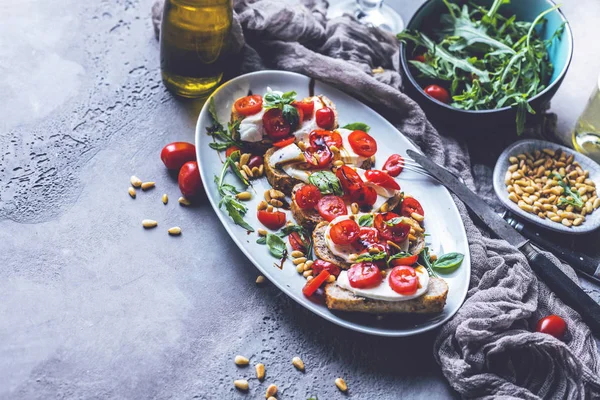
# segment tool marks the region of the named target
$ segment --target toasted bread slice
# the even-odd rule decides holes
[[[361,312],[374,314],[395,313],[402,313],[425,314],[440,313],[443,309],[446,302],[448,291],[448,284],[442,279],[430,276],[427,294],[414,299],[394,302],[370,299],[358,296],[347,290],[342,288],[334,283],[328,284],[325,288],[325,294],[327,307],[332,310],[346,311],[351,312]]]
[[[293,216],[297,223],[307,229],[312,231],[317,225],[325,220],[321,216],[316,209],[301,209],[298,205],[295,200],[295,193],[306,184],[302,183],[294,186],[292,191],[290,208]]]

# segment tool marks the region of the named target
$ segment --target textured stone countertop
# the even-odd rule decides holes
[[[433,358],[432,347],[436,332],[402,340],[371,337],[342,329],[304,310],[270,284],[258,288],[254,281],[258,272],[232,242],[208,203],[188,208],[177,205],[178,186],[157,157],[163,145],[174,140],[193,140],[194,127],[201,103],[173,98],[164,88],[159,77],[158,47],[150,21],[151,0],[55,1],[31,0],[26,2],[3,2],[0,11],[0,228],[0,398],[202,398],[261,398],[268,383],[278,384],[281,399],[304,399],[313,393],[321,399],[345,398],[332,383],[338,375],[347,378],[351,399],[440,398],[455,396]],[[600,54],[590,51],[600,36],[598,1],[564,1],[564,9],[575,30],[575,56],[569,73],[553,104],[565,138],[586,100],[600,70]],[[232,362],[237,353],[266,364],[268,378],[259,385],[251,368],[239,369]],[[132,200],[126,192],[131,174],[157,182],[157,188]],[[420,2],[389,1],[407,20]],[[251,395],[240,394],[232,386],[233,379],[250,376]],[[160,228],[144,232],[139,222],[146,217],[158,220]],[[306,362],[306,373],[296,372],[289,361],[297,354]],[[166,227],[180,225],[184,233],[180,238],[168,237]],[[164,192],[172,199],[166,207],[159,199]]]

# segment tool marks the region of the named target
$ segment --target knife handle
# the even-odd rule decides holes
[[[572,308],[581,315],[583,320],[590,328],[592,332],[596,337],[600,337],[600,306],[573,281],[565,274],[548,258],[543,254],[533,250],[533,252],[526,251],[526,254],[533,255],[528,257],[531,268],[563,302]]]

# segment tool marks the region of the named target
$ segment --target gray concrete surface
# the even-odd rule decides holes
[[[0,287],[0,399],[101,398],[136,399],[147,398],[261,398],[268,384],[278,384],[281,399],[303,399],[313,394],[322,399],[344,398],[333,385],[334,377],[345,376],[350,388],[349,397],[358,399],[445,398],[454,396],[433,359],[432,346],[436,332],[403,340],[375,338],[347,331],[310,314],[269,284],[257,288],[254,282],[257,272],[229,238],[207,202],[190,208],[179,207],[177,182],[165,171],[157,155],[164,144],[176,140],[193,141],[193,130],[200,103],[175,99],[160,84],[157,46],[149,19],[151,0],[56,1],[0,2]],[[553,105],[565,134],[582,108],[600,67],[600,54],[588,51],[600,34],[595,18],[600,10],[598,1],[566,1],[563,7],[575,30],[576,50],[572,67]],[[157,187],[132,201],[126,192],[131,174],[157,182]],[[267,379],[259,384],[251,368],[237,368],[232,361],[237,353],[266,364]],[[407,20],[419,2],[390,2]],[[233,379],[250,378],[251,394],[240,394],[232,388]],[[295,372],[289,360],[297,354],[304,359],[307,373]],[[159,228],[144,232],[139,222],[145,217],[159,220]],[[181,237],[168,237],[165,229],[178,224],[184,231]],[[164,192],[172,199],[166,207],[159,199]]]

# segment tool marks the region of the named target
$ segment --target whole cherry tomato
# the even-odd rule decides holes
[[[393,268],[389,273],[389,284],[393,291],[400,294],[405,295],[410,295],[415,294],[418,288],[419,280],[414,268],[405,265],[401,265]]]
[[[439,101],[447,104],[450,103],[450,96],[447,90],[444,88],[438,85],[428,85],[424,90],[425,93],[431,97]]]
[[[240,147],[234,145],[229,147],[226,150],[226,157],[232,156],[230,155],[236,151],[241,151]]]
[[[296,203],[300,209],[311,209],[315,207],[319,201],[321,199],[322,195],[320,191],[316,186],[312,185],[305,185],[295,192],[294,199]]]
[[[406,197],[403,201],[401,206],[401,210],[400,212],[403,216],[407,217],[411,217],[412,213],[415,213],[424,216],[424,211],[419,201],[411,197]]]
[[[202,182],[199,171],[198,163],[195,161],[189,161],[184,164],[181,168],[179,172],[178,179],[178,183],[180,190],[184,197],[189,198],[193,198],[200,194],[202,187]]]
[[[300,111],[301,110],[303,114],[303,120],[309,120],[312,118],[314,110],[314,103],[311,98],[310,100],[295,101],[291,104],[295,107]]]
[[[161,159],[167,168],[176,170],[181,168],[186,162],[196,160],[196,154],[195,147],[193,144],[186,142],[173,142],[164,147],[161,152]]]
[[[316,116],[316,123],[318,127],[325,129],[330,130],[334,128],[335,120],[335,116],[334,111],[328,107],[324,107],[317,110],[315,114]]]
[[[410,266],[416,263],[418,259],[418,254],[413,254],[415,255],[408,255],[404,257],[398,258],[393,259],[390,263],[392,264],[390,265],[397,266],[406,265]]]
[[[359,130],[355,130],[348,136],[348,140],[353,151],[360,156],[366,157],[370,157],[374,155],[377,151],[377,144],[374,138],[365,132]]]
[[[404,167],[404,161],[403,157],[398,154],[392,154],[385,163],[383,167],[383,171],[387,172],[391,177],[397,177],[402,171]]]
[[[410,225],[401,221],[402,217],[397,214],[390,212],[385,213],[380,213],[375,216],[374,221],[374,227],[378,230],[381,237],[399,244],[404,241],[410,232]]]
[[[336,276],[336,277],[340,275],[341,270],[338,266],[330,262],[325,261],[320,259],[316,259],[311,267],[313,271],[313,275],[318,275],[321,271],[325,270],[327,271],[332,275]]]
[[[264,129],[267,135],[274,141],[278,141],[287,138],[291,129],[290,125],[283,117],[282,111],[277,108],[272,108],[265,112],[262,118],[263,124]]]
[[[426,62],[425,56],[423,54],[417,55],[412,59],[419,62],[424,62],[422,63]]]
[[[304,295],[308,297],[312,296],[325,281],[329,278],[330,274],[327,270],[322,270],[315,278],[307,282],[307,283],[302,290]]]
[[[379,268],[375,264],[367,262],[361,262],[363,263],[358,263],[351,266],[347,273],[350,285],[355,288],[371,288],[379,285],[382,280],[382,276]]]
[[[365,172],[365,176],[368,181],[376,184],[381,187],[396,190],[400,190],[399,184],[387,173],[382,171],[376,170],[368,170]]]
[[[560,316],[554,315],[550,315],[545,317],[538,321],[536,329],[537,332],[548,334],[558,339],[562,338],[566,332],[567,328],[566,323]]]
[[[343,140],[341,136],[337,131],[321,130],[313,130],[309,135],[309,139],[311,146],[326,145],[327,147],[336,146],[338,149],[342,147],[343,143]]]
[[[307,250],[303,240],[301,236],[298,232],[292,232],[288,237],[289,243],[293,250],[300,251],[304,253]]]
[[[359,239],[360,232],[360,228],[357,223],[353,220],[347,219],[338,222],[330,226],[330,233],[331,239],[335,244],[342,245],[347,245],[352,243]]]
[[[247,165],[251,169],[255,167],[260,167],[263,163],[263,158],[259,156],[255,155],[254,155],[250,157],[250,158]]]
[[[286,220],[286,216],[284,212],[278,211],[270,212],[263,210],[259,210],[257,214],[258,220],[266,227],[272,230],[276,230],[284,226]]]
[[[328,195],[321,198],[318,202],[316,207],[321,217],[328,221],[331,221],[337,217],[343,215],[347,215],[348,211],[343,199],[337,196],[333,195]]]
[[[259,113],[261,110],[263,101],[262,96],[258,95],[249,95],[251,96],[246,96],[239,99],[235,101],[234,106],[235,110],[240,114],[247,116]]]

